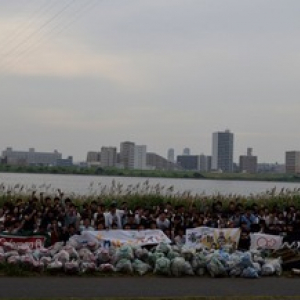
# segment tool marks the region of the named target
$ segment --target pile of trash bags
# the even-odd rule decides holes
[[[250,278],[257,278],[263,276],[281,275],[282,271],[282,262],[280,258],[272,259],[267,257],[265,252],[254,250],[243,252],[236,251],[231,253],[225,250],[210,250],[202,249],[194,250],[183,247],[173,246],[165,243],[161,243],[149,250],[138,246],[124,245],[118,248],[111,246],[107,247],[103,247],[96,243],[91,243],[81,244],[73,241],[66,244],[58,243],[49,248],[42,248],[33,250],[25,245],[16,245],[6,242],[0,246],[0,265],[15,265],[39,272],[48,271],[53,273],[58,272],[64,272],[68,274],[93,273],[97,272],[106,273],[118,272],[126,274],[137,274],[141,276],[150,273],[161,275],[178,277],[183,276],[237,277]]]

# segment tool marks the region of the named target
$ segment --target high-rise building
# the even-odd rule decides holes
[[[200,166],[200,156],[198,155],[179,155],[181,156],[177,156],[177,163],[182,169],[187,170],[199,170]]]
[[[168,161],[172,162],[173,164],[175,161],[175,152],[173,148],[170,148],[168,151],[167,157]]]
[[[295,174],[300,174],[300,151],[287,151],[285,154],[285,159],[286,173]]]
[[[257,156],[253,156],[252,153],[252,148],[247,148],[247,155],[244,155],[240,156],[239,161],[239,168],[240,172],[252,173],[256,173],[257,171]]]
[[[205,154],[201,154],[199,159],[200,163],[199,170],[202,172],[208,172],[209,170],[209,164],[208,166],[209,161],[208,156],[204,155]]]
[[[88,165],[100,165],[100,152],[93,151],[89,151],[87,154],[87,159],[86,161]]]
[[[234,135],[228,130],[224,131],[226,132],[217,132],[213,133],[212,154],[212,170],[226,172],[233,172],[233,155]]]
[[[127,141],[120,143],[120,163],[122,164],[125,169],[134,169],[134,163],[135,147],[135,143]]]
[[[61,159],[63,155],[56,150],[53,152],[36,152],[34,148],[30,148],[29,151],[16,151],[11,148],[8,148],[2,152],[2,157],[6,164],[11,165],[21,165],[44,166],[51,166],[56,165],[57,160]]]
[[[169,161],[165,158],[155,153],[149,153],[149,151],[146,155],[147,163],[147,168],[151,168],[157,170],[174,170],[178,168],[177,165]]]
[[[184,148],[183,151],[183,155],[185,156],[189,156],[190,154],[190,148]]]
[[[147,149],[146,145],[135,145],[134,150],[134,169],[141,170],[145,170],[146,168],[146,157]]]
[[[63,167],[69,167],[73,166],[73,157],[71,156],[67,157],[69,158],[63,159],[58,159],[56,162],[56,166]]]
[[[104,167],[115,167],[117,163],[117,151],[116,147],[102,147],[101,150],[101,166]]]

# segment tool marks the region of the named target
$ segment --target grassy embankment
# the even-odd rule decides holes
[[[173,206],[179,205],[183,205],[188,208],[194,205],[200,210],[204,211],[206,207],[210,206],[215,202],[220,200],[223,204],[225,209],[232,200],[235,204],[240,204],[247,206],[256,203],[260,206],[265,206],[272,209],[276,206],[282,210],[286,207],[292,205],[300,209],[300,189],[275,191],[277,189],[270,190],[260,194],[247,196],[234,194],[225,195],[217,194],[210,195],[200,194],[193,194],[189,191],[180,192],[175,192],[173,186],[164,186],[160,184],[151,184],[146,180],[135,185],[131,185],[125,186],[113,179],[111,185],[101,185],[101,182],[97,184],[91,183],[89,187],[86,195],[77,195],[73,193],[64,196],[69,198],[80,207],[85,202],[90,202],[94,200],[109,205],[114,200],[120,204],[125,200],[131,210],[138,206],[150,208],[170,202]],[[50,190],[45,189],[46,184],[40,187],[25,188],[21,183],[14,186],[16,187],[11,187],[0,185],[0,208],[4,202],[9,201],[13,202],[20,198],[26,201],[32,198],[32,192],[35,191],[38,198],[41,191],[46,195],[53,196],[58,191],[54,189]]]
[[[98,167],[84,168],[74,167],[50,167],[28,166],[18,166],[0,165],[0,172],[9,173],[22,173],[57,174],[65,174],[88,175],[117,176],[137,177],[178,178],[194,179],[227,180],[261,181],[271,181],[294,182],[300,182],[300,175],[286,174],[264,174],[229,173],[207,173],[192,171],[171,171],[149,170],[126,170],[111,168],[106,169]]]

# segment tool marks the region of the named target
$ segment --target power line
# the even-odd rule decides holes
[[[59,0],[58,2],[48,0],[48,2],[44,3],[27,19],[27,23],[23,26],[20,26],[12,35],[8,35],[6,39],[1,42],[0,48],[2,48],[3,52],[5,52],[5,48],[3,48],[3,46],[7,47],[8,46],[16,39],[30,28],[32,24],[33,24],[37,21],[35,19],[39,18],[41,14],[42,15],[49,12],[54,6],[58,4]]]
[[[72,5],[75,0],[70,0],[72,1],[68,3],[60,10],[49,19],[40,26],[40,28],[32,33],[14,47],[5,55],[2,56],[5,58],[17,51],[17,50],[25,44],[37,34],[41,32],[44,27],[45,29],[45,27],[56,19],[65,11]]]
[[[31,52],[35,50],[40,46],[42,45],[46,38],[49,39],[53,34],[54,33],[57,35],[66,30],[75,22],[85,14],[99,4],[99,0],[93,0],[93,1],[86,3],[77,9],[73,14],[71,20],[68,21],[61,24],[58,24],[51,29],[47,32],[39,39],[33,44],[29,45],[24,51],[20,52],[15,60],[11,61],[13,64],[8,66],[13,67],[19,62],[19,61]]]

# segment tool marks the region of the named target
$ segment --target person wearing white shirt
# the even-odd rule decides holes
[[[91,226],[90,221],[90,219],[89,218],[85,218],[83,222],[83,225],[80,226],[80,232],[87,231],[94,231],[95,229]]]
[[[122,220],[124,215],[124,211],[122,210],[118,210],[115,202],[113,202],[110,206],[110,211],[105,213],[104,212],[105,224],[106,229],[111,229],[113,224],[116,224],[118,229],[122,229],[123,228],[123,224]]]
[[[166,218],[166,213],[163,211],[162,211],[159,216],[156,220],[157,227],[162,230],[169,229],[170,227],[170,220]]]

